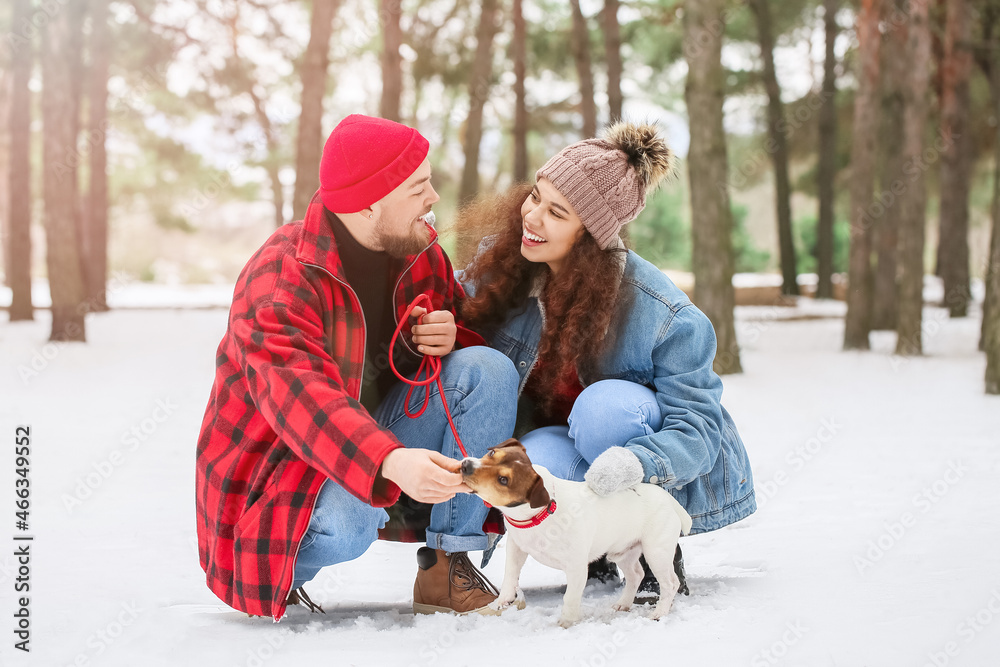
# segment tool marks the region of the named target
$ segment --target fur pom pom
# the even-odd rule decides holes
[[[636,455],[624,447],[618,446],[612,446],[598,456],[585,474],[585,482],[596,494],[603,496],[633,487],[643,481],[644,475],[642,464]]]
[[[675,174],[675,158],[674,154],[659,135],[657,125],[650,123],[637,124],[624,121],[619,121],[607,127],[603,137],[626,154],[629,162],[636,170],[648,193],[655,189],[663,180]]]

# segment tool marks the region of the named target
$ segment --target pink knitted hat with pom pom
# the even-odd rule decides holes
[[[660,181],[671,173],[673,156],[663,140],[658,137],[656,126],[648,124],[637,125],[621,122],[608,127],[604,138],[589,139],[570,145],[551,158],[536,174],[536,179],[546,178],[568,200],[586,228],[603,250],[613,247],[622,227],[633,219],[643,210],[647,193],[653,191]]]

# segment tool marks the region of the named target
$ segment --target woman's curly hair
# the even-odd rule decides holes
[[[618,297],[624,248],[602,250],[590,233],[585,231],[572,248],[558,273],[553,276],[547,264],[530,262],[520,252],[522,232],[521,206],[531,191],[531,184],[520,184],[499,195],[481,197],[459,211],[457,225],[459,236],[483,239],[478,253],[464,271],[463,281],[475,283],[475,296],[466,298],[461,306],[461,314],[465,321],[482,331],[501,325],[511,310],[524,307],[536,279],[545,282],[542,294],[545,316],[538,357],[543,362],[535,377],[545,391],[538,393],[544,397],[539,407],[545,415],[552,409],[556,384],[568,369],[575,368],[583,379],[593,370],[603,350],[615,333],[611,325]]]

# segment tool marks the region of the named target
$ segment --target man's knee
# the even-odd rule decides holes
[[[357,557],[367,549],[378,537],[378,529],[384,526],[387,516],[385,509],[373,507],[351,495],[333,480],[328,480],[322,491],[314,509],[309,528],[316,533],[318,539],[327,538],[345,546],[344,561]],[[347,557],[357,549],[361,550],[355,556]]]
[[[378,529],[384,525],[386,514],[383,509],[366,506],[369,511],[356,511],[338,512],[320,527],[322,535],[317,539],[323,539],[335,543],[333,562],[346,562],[360,557],[378,538]]]
[[[484,346],[474,346],[453,352],[445,358],[450,362],[448,372],[456,377],[459,387],[470,391],[486,383],[500,390],[510,390],[512,400],[516,395],[519,378],[513,363],[507,356],[492,348]]]

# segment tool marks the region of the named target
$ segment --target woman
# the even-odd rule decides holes
[[[461,228],[494,226],[461,278],[470,296],[462,305],[463,318],[484,333],[491,345],[512,359],[520,375],[518,434],[532,460],[562,478],[587,482],[598,494],[607,494],[645,482],[668,488],[693,518],[692,534],[715,530],[750,515],[756,508],[750,463],[734,422],[720,402],[723,384],[713,368],[717,340],[711,322],[662,271],[624,247],[619,231],[643,209],[646,195],[672,172],[672,155],[652,124],[617,123],[601,139],[585,140],[563,149],[537,172],[535,185],[518,187],[496,200],[478,202],[462,212]]]

